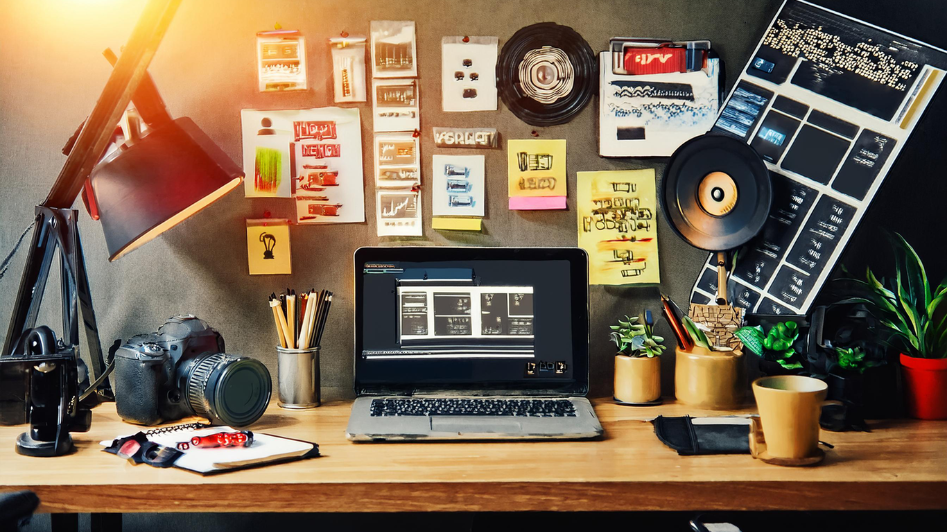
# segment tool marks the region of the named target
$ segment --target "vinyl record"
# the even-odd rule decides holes
[[[741,141],[727,136],[706,134],[695,138],[680,146],[671,157],[662,180],[660,199],[666,218],[676,233],[693,246],[710,251],[726,251],[738,248],[750,240],[760,231],[768,216],[772,199],[772,187],[769,173],[763,161],[753,148]]]
[[[499,55],[497,66],[497,87],[504,104],[519,118],[530,125],[543,126],[562,124],[569,121],[588,104],[595,92],[598,79],[596,58],[588,43],[570,27],[551,23],[538,23],[520,29],[504,45]]]

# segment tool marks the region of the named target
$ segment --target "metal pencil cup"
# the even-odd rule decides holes
[[[279,407],[293,409],[315,408],[321,404],[319,357],[320,347],[315,347],[308,349],[288,349],[277,346],[278,356],[278,381]]]

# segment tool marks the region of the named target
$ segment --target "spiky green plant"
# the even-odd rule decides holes
[[[665,348],[664,343],[664,338],[653,334],[653,328],[645,324],[639,324],[639,317],[629,317],[625,315],[625,321],[618,320],[619,325],[611,325],[610,339],[618,346],[618,353],[634,357],[653,357],[661,355]]]
[[[923,264],[915,251],[900,234],[894,233],[895,279],[879,280],[869,268],[865,280],[849,279],[844,282],[850,283],[852,294],[837,304],[864,304],[868,310],[879,322],[886,333],[883,339],[887,344],[900,349],[906,355],[919,358],[947,358],[947,303],[947,278],[935,288],[931,287]]]

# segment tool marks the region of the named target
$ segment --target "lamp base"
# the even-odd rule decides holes
[[[21,433],[17,439],[15,449],[18,454],[29,456],[44,457],[59,456],[67,454],[71,452],[75,449],[73,441],[68,432],[63,431],[63,437],[58,441],[54,440],[50,441],[33,439],[31,435],[27,432]]]

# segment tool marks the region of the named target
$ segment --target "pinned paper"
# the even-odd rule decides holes
[[[508,140],[508,184],[511,210],[517,210],[528,204],[527,209],[566,209],[565,199],[567,194],[566,179],[566,140],[526,140]],[[556,196],[559,200],[525,202],[514,198],[550,198]]]
[[[297,223],[348,223],[365,221],[364,206],[364,187],[362,169],[360,110],[352,108],[320,108],[318,109],[274,111],[243,110],[241,114],[243,129],[245,184],[247,197],[296,197]]]
[[[434,155],[432,167],[432,216],[454,216],[483,217],[485,200],[484,187],[484,156],[480,155],[465,156],[445,155]]]
[[[380,133],[375,135],[374,150],[375,158],[376,208],[377,232],[378,236],[419,236],[423,235],[422,228],[420,193],[420,140],[411,133]]]
[[[372,70],[373,78],[384,78],[417,77],[415,23],[411,21],[371,21],[371,42]]]
[[[307,90],[307,80],[305,40],[297,30],[276,30],[257,33],[258,73],[260,91]]]
[[[589,284],[602,285],[651,284],[660,282],[655,214],[656,208],[655,173],[653,169],[640,170],[591,172],[577,172],[578,245],[588,253],[590,265]]]
[[[510,210],[561,210],[567,208],[567,204],[566,197],[562,196],[552,196],[548,197],[511,197],[509,200],[509,206]]]
[[[333,67],[334,102],[338,103],[343,102],[362,102],[366,101],[365,55],[366,37],[362,36],[329,37]]]
[[[246,223],[247,227],[247,248],[249,271],[250,275],[292,274],[289,225],[289,220],[283,219],[247,219]]]
[[[419,92],[417,79],[375,79],[373,83],[373,129],[377,132],[412,131],[420,129],[419,112]]]
[[[496,66],[498,41],[498,37],[442,37],[442,104],[444,112],[493,111],[497,110]]]

